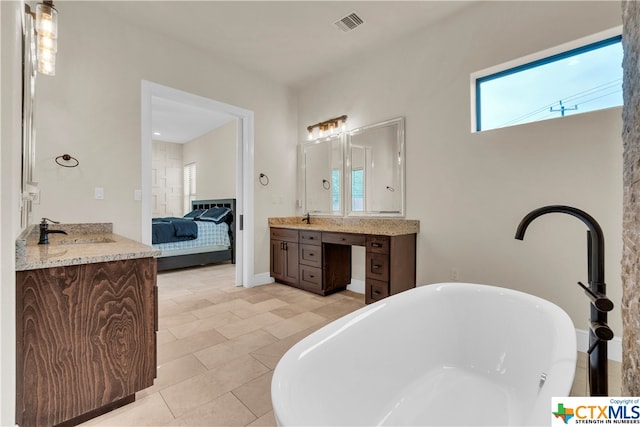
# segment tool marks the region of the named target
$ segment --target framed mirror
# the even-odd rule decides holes
[[[36,74],[36,53],[34,19],[27,4],[22,23],[23,62],[22,91],[22,155],[21,198],[21,227],[25,229],[29,224],[33,200],[37,192],[37,184],[33,182],[33,169],[35,161],[34,105]]]
[[[366,216],[405,217],[405,185],[404,118],[401,117],[349,131],[347,137],[346,178],[346,208],[348,216]]]
[[[302,192],[303,210],[311,214],[321,215],[344,216],[344,210],[344,176],[344,140],[341,134],[310,142],[306,142],[299,145],[299,162]]]

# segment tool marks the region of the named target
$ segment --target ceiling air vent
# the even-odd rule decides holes
[[[350,14],[335,22],[334,21],[334,25],[338,27],[341,31],[346,32],[353,30],[365,22],[359,17],[355,11],[350,13]]]

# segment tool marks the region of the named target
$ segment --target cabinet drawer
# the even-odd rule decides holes
[[[377,280],[388,281],[389,279],[389,256],[385,254],[381,254],[369,252],[367,252],[366,257],[366,278],[372,278]]]
[[[371,252],[388,254],[389,252],[390,238],[387,236],[367,236],[366,241],[366,248],[367,252]]]
[[[385,282],[376,280],[366,279],[366,289],[365,302],[368,304],[380,300],[389,296],[389,286],[388,282]]]
[[[319,268],[302,265],[300,265],[300,285],[306,289],[319,292],[322,291],[322,270]]]
[[[300,243],[311,245],[321,245],[321,237],[322,233],[319,231],[300,231],[299,236]]]
[[[287,229],[281,228],[270,228],[270,235],[271,239],[284,240],[282,241],[298,242],[298,230]]]
[[[319,268],[322,266],[322,253],[321,246],[317,246],[306,244],[300,244],[300,256],[299,260],[300,264],[306,265]]]
[[[322,232],[322,242],[325,243],[341,244],[348,245],[364,246],[366,242],[365,235],[346,233],[326,232]]]

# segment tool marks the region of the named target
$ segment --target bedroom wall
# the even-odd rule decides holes
[[[544,216],[531,225],[523,242],[514,239],[515,229],[525,213],[548,204],[568,204],[585,210],[596,218],[604,230],[606,242],[606,276],[608,291],[617,307],[609,316],[611,326],[618,337],[622,331],[620,313],[621,288],[620,271],[622,220],[622,175],[621,108],[617,108],[479,133],[470,133],[470,73],[621,25],[619,2],[574,1],[570,2],[482,2],[465,9],[429,29],[415,33],[401,42],[379,47],[373,55],[354,57],[346,67],[299,91],[298,138],[304,140],[307,125],[346,113],[350,129],[399,116],[406,117],[406,140],[407,218],[420,220],[417,248],[417,280],[419,285],[455,280],[504,286],[532,293],[555,302],[569,312],[577,328],[587,330],[588,301],[575,282],[586,279],[586,227],[573,217],[557,214]]]
[[[272,180],[268,187],[257,186],[254,196],[254,270],[256,274],[269,271],[267,217],[291,215],[295,210],[296,142],[297,102],[292,90],[248,70],[159,34],[152,33],[133,22],[127,22],[100,9],[100,1],[56,3],[60,15],[56,77],[39,76],[37,98],[37,144],[35,178],[41,189],[41,204],[34,209],[34,218],[44,216],[64,222],[113,222],[115,232],[134,239],[141,239],[141,204],[134,200],[134,190],[141,188],[141,136],[141,80],[147,80],[253,111],[255,116],[255,177],[260,172],[266,172]],[[80,160],[80,166],[71,169],[58,167],[53,160],[62,153],[70,153]],[[94,189],[98,185],[105,189],[105,200],[94,200]]]
[[[179,217],[184,215],[184,176],[183,145],[181,144],[154,140],[152,143],[152,218],[165,217]]]
[[[196,162],[196,189],[197,199],[209,199],[234,198],[236,186],[236,153],[237,131],[237,118],[228,123],[198,138],[183,145],[183,165]]]

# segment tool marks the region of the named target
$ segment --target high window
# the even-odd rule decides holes
[[[482,131],[598,110],[622,105],[622,61],[623,53],[620,35],[610,36],[555,53],[537,54],[538,59],[525,58],[518,61],[521,65],[510,64],[500,70],[493,69],[472,74],[472,82],[475,99],[475,131]]]

